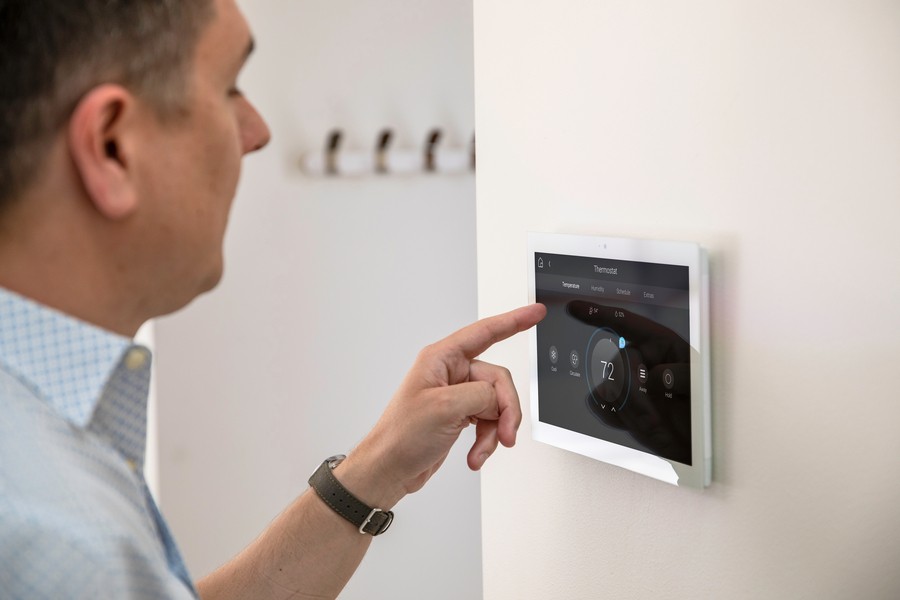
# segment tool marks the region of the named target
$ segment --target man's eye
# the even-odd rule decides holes
[[[228,91],[228,95],[231,97],[238,97],[243,96],[243,94],[242,90],[235,86],[235,87],[230,88]]]

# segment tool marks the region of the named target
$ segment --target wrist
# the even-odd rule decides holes
[[[343,461],[334,468],[333,474],[344,487],[361,501],[370,506],[380,508],[385,511],[390,510],[408,493],[402,483],[394,479],[381,467],[382,461],[370,459],[366,452],[357,448]]]
[[[336,513],[357,528],[359,533],[377,536],[387,531],[393,521],[394,515],[392,511],[368,505],[347,489],[335,476],[333,471],[346,457],[342,455],[337,455],[323,461],[309,479],[309,483],[316,495]]]

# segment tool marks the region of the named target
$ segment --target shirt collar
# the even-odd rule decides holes
[[[119,364],[125,361],[129,349],[133,347],[132,340],[81,321],[4,289],[0,287],[0,363],[27,385],[62,416],[78,427],[87,427],[108,382]]]

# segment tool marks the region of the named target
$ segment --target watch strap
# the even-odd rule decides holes
[[[370,507],[358,499],[343,486],[334,475],[332,470],[342,459],[328,458],[321,464],[309,479],[309,484],[323,501],[338,514],[358,528],[360,533],[375,536],[382,534],[390,527],[394,517],[393,512]]]

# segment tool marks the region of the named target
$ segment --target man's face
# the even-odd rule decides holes
[[[141,166],[141,186],[144,199],[142,230],[145,236],[145,276],[155,289],[154,307],[149,310],[166,312],[179,308],[197,295],[214,287],[221,277],[223,267],[222,246],[231,203],[236,190],[242,156],[263,147],[269,141],[269,131],[264,121],[237,87],[238,75],[252,48],[252,39],[246,22],[233,0],[216,0],[216,16],[201,34],[189,76],[188,116],[170,124],[154,123],[148,126],[147,144],[152,150]]]

